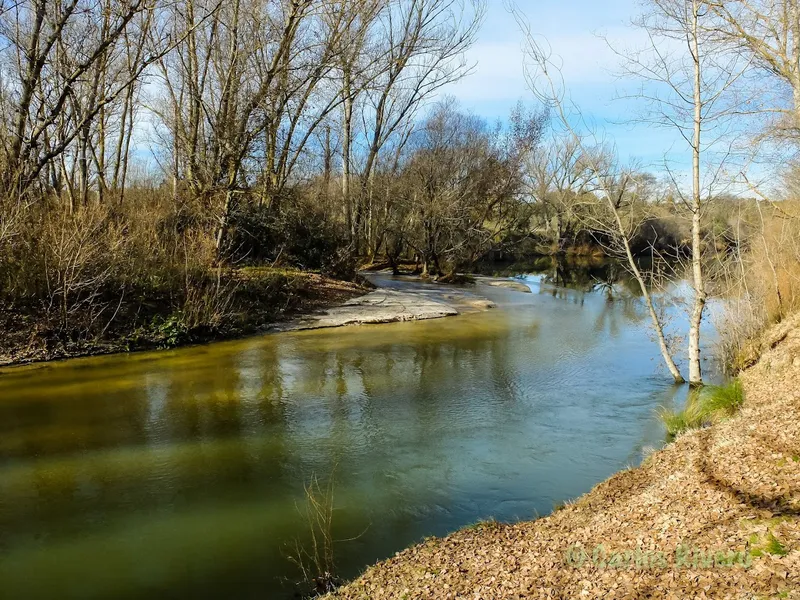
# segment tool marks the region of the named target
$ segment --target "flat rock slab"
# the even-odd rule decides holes
[[[530,287],[520,282],[503,280],[501,281],[492,281],[488,282],[488,285],[495,287],[505,288],[525,293],[532,293]]]
[[[472,308],[482,310],[486,310],[496,308],[496,304],[492,301],[487,299],[478,297],[472,298],[464,297],[458,301],[461,305]]]
[[[342,305],[328,310],[323,313],[309,316],[288,323],[275,326],[272,331],[292,331],[336,327],[360,324],[373,324],[419,320],[426,320],[458,315],[459,311],[455,308],[418,292],[407,292],[388,289],[379,289],[368,294],[348,301]]]

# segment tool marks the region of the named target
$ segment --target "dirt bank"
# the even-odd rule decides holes
[[[733,419],[680,436],[674,443],[650,456],[641,467],[617,474],[576,501],[546,518],[512,525],[486,524],[462,530],[442,539],[429,539],[368,570],[363,576],[338,591],[333,598],[364,599],[397,598],[411,599],[624,598],[800,598],[800,318],[795,318],[769,333],[760,362],[741,375],[747,399],[741,412]]]
[[[151,298],[142,304],[143,309],[133,314],[115,314],[100,336],[85,335],[80,330],[64,333],[53,326],[22,311],[0,306],[0,366],[92,355],[176,347],[235,338],[260,332],[274,323],[287,322],[297,317],[340,305],[350,299],[368,294],[372,288],[356,283],[337,280],[314,273],[291,269],[278,269],[266,267],[249,267],[224,271],[224,288],[228,290],[226,301],[214,326],[186,327],[180,313],[171,312],[168,302],[160,298]]]
[[[92,355],[176,347],[235,338],[251,334],[441,318],[493,308],[494,303],[479,295],[455,286],[425,284],[417,278],[387,278],[374,275],[359,283],[341,281],[304,271],[259,267],[227,270],[226,275],[231,291],[230,307],[218,326],[190,329],[183,327],[176,315],[160,312],[157,308],[125,318],[118,318],[101,338],[63,336],[22,315],[0,307],[0,324],[5,324],[0,340],[0,366]]]

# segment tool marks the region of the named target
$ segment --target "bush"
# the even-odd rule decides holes
[[[266,262],[278,265],[285,265],[308,270],[314,270],[335,278],[352,280],[356,273],[356,259],[347,239],[339,228],[314,209],[309,207],[278,213],[263,205],[245,204],[238,209],[233,216],[226,254],[231,262],[257,264]]]
[[[800,309],[800,205],[795,201],[785,201],[778,206],[762,203],[758,218],[750,228],[744,243],[739,242],[744,251],[732,257],[720,267],[724,295],[730,298],[726,313],[718,327],[721,334],[718,351],[728,372],[735,373],[753,364],[759,357],[761,336],[768,327]]]
[[[650,256],[654,250],[658,253],[668,255],[674,255],[689,251],[684,245],[683,240],[688,239],[688,232],[684,231],[673,217],[665,217],[657,218],[653,217],[644,221],[638,228],[630,242],[632,252],[638,256]]]
[[[758,360],[760,352],[759,338],[770,321],[764,305],[759,303],[750,293],[730,300],[724,312],[717,320],[715,324],[720,336],[716,344],[716,354],[727,373],[734,375],[751,366]]]
[[[354,253],[351,248],[342,246],[336,249],[332,255],[323,260],[321,268],[321,273],[331,278],[349,281],[355,280],[357,273],[357,260]]]
[[[220,320],[221,290],[208,282],[208,270],[214,259],[213,228],[191,216],[193,210],[156,190],[130,191],[127,205],[90,203],[70,211],[69,204],[54,198],[40,200],[26,207],[15,220],[13,234],[0,241],[0,299],[9,313],[36,322],[35,330],[42,339],[60,346],[90,342],[104,337],[125,336],[143,326],[152,330],[163,325],[170,331],[161,337],[174,338],[179,324],[168,324],[172,318],[180,320],[180,327],[190,329],[203,325],[216,326]],[[177,221],[183,222],[178,233],[176,226]]]

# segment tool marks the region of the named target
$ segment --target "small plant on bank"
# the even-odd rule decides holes
[[[303,579],[302,585],[305,588],[302,593],[304,598],[316,598],[334,591],[344,582],[336,575],[333,546],[334,542],[332,530],[333,520],[333,502],[335,482],[332,475],[323,487],[316,476],[312,475],[310,482],[304,486],[306,502],[305,510],[298,508],[306,521],[309,531],[309,541],[306,545],[296,539],[289,559],[300,569]]]
[[[775,537],[771,532],[768,537],[767,542],[764,548],[765,551],[775,556],[786,556],[788,553],[788,551],[778,538]]]
[[[489,529],[493,529],[500,526],[500,524],[497,520],[492,517],[474,522],[463,527],[462,530],[468,531],[479,531]]]
[[[154,334],[163,346],[170,348],[179,345],[187,334],[187,330],[179,314],[174,314],[165,319],[157,317],[153,320],[152,329]]]
[[[779,539],[770,530],[763,544],[759,546],[759,538],[758,534],[752,534],[749,541],[753,546],[749,553],[754,557],[760,557],[766,554],[781,557],[786,556],[789,551]]]
[[[683,410],[677,411],[663,408],[658,410],[658,416],[664,424],[670,441],[686,431],[703,427],[720,420],[734,415],[741,407],[744,401],[744,392],[739,379],[734,379],[729,384],[722,386],[707,386],[691,394]]]
[[[685,408],[679,411],[662,408],[658,409],[658,416],[664,424],[667,431],[667,436],[670,441],[674,439],[679,435],[688,430],[702,427],[704,423],[704,416],[698,401],[690,397]]]
[[[706,386],[701,392],[704,408],[707,413],[719,417],[726,417],[734,415],[741,407],[744,401],[744,393],[741,381],[737,378],[732,381],[728,384],[723,386]]]

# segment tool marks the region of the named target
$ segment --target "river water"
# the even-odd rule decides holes
[[[606,290],[571,289],[552,284],[546,275],[526,276],[532,295],[480,285],[474,290],[499,304],[493,311],[432,321],[277,334],[170,351],[82,359],[0,370],[0,598],[290,598],[299,571],[290,559],[297,547],[310,548],[304,488],[316,477],[323,489],[333,477],[333,528],[335,565],[343,577],[354,577],[366,566],[428,535],[441,535],[482,519],[517,520],[547,514],[557,504],[575,497],[618,470],[638,463],[648,448],[661,445],[665,433],[654,414],[657,407],[679,401],[686,389],[675,387],[661,368],[641,302],[618,284],[610,301]]]

